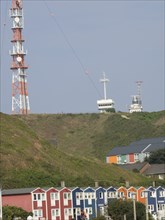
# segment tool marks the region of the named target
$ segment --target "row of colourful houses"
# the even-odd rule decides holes
[[[96,185],[96,187],[88,187],[84,188],[76,187],[72,188],[63,186],[64,187],[39,188],[32,188],[12,189],[2,190],[2,206],[7,206],[5,205],[21,207],[25,210],[29,212],[33,212],[33,220],[80,220],[81,210],[85,211],[89,219],[93,219],[99,215],[104,215],[106,211],[108,204],[114,199],[122,199],[135,200],[147,205],[148,210],[153,216],[157,216],[156,220],[157,219],[162,219],[165,215],[165,188],[161,186],[157,187],[149,186],[151,187],[146,188],[142,186],[137,188],[132,186],[128,188],[122,186],[118,188],[111,186],[107,188],[102,187]]]
[[[160,138],[155,138],[145,139],[138,141],[133,142],[128,146],[119,146],[112,148],[113,149],[109,151],[106,157],[106,162],[112,164],[112,163],[117,164],[130,164],[138,162],[143,162],[147,156],[148,157],[149,157],[151,153],[160,149],[165,149],[165,137],[158,137]]]

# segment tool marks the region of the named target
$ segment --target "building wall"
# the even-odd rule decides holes
[[[15,206],[20,207],[27,211],[27,212],[31,212],[32,210],[32,203],[31,194],[27,194],[25,195],[14,195],[2,196],[2,206],[7,206],[5,205],[11,206]]]
[[[146,205],[146,199],[143,191],[146,189],[142,186],[141,187],[137,189],[137,201],[142,203]]]
[[[59,195],[59,191],[54,188],[50,188],[46,193],[47,199],[47,213],[48,219],[51,219],[52,217],[52,210],[55,209],[59,209],[60,211],[59,196],[57,200],[56,199],[52,200],[51,195],[51,193],[58,193]],[[60,220],[60,213],[59,211],[59,216],[56,216],[55,220]]]
[[[134,154],[132,153],[130,154],[129,155],[129,161],[130,163],[134,163]]]
[[[122,163],[122,164],[127,162],[126,157],[126,155],[121,155],[121,158],[120,163]]]
[[[112,163],[117,164],[117,156],[115,154],[114,156],[110,156],[109,159],[109,161],[112,165]]]
[[[70,209],[72,213],[67,219],[70,220],[73,218],[73,210],[79,208],[83,208],[89,214],[89,218],[93,218],[97,216],[98,210],[103,210],[102,208],[107,205],[107,202],[111,202],[114,198],[129,199],[133,199],[127,196],[129,192],[136,192],[136,200],[146,205],[146,200],[143,193],[144,190],[148,190],[148,197],[147,201],[149,206],[153,205],[153,210],[151,211],[152,215],[155,212],[159,213],[160,216],[164,212],[165,214],[165,189],[161,186],[156,188],[154,187],[150,187],[147,189],[142,186],[138,188],[132,186],[128,188],[122,186],[117,189],[112,186],[106,189],[102,187],[95,187],[97,188],[88,187],[84,189],[76,188],[72,191],[71,189],[65,187],[59,191],[53,187],[46,191],[40,189],[34,191],[30,194],[22,195],[15,195],[7,196],[3,195],[2,202],[3,206],[5,205],[21,207],[22,208],[29,212],[34,210],[42,209],[43,216],[47,220],[66,220],[65,215],[65,208]],[[59,199],[54,206],[51,205],[50,196],[50,192],[59,192]],[[34,200],[34,193],[46,193],[46,199],[44,199],[37,204],[37,199]],[[60,208],[61,213],[57,218],[51,219],[51,210],[55,208]],[[82,199],[80,205],[76,205],[76,192],[82,192]],[[66,193],[68,192],[72,195],[68,201],[67,205],[64,202],[64,193]],[[99,198],[99,193],[103,191],[103,198]],[[81,215],[77,215],[75,220],[79,220],[80,216]],[[154,192],[154,194],[150,196],[150,192]],[[91,214],[87,211],[92,210]],[[162,209],[159,210],[161,204]],[[34,218],[38,220],[40,218]]]

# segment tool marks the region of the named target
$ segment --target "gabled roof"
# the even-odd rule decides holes
[[[128,146],[118,146],[113,148],[107,155],[107,156],[120,155],[135,153],[141,153],[143,150],[144,154],[146,152],[150,152],[165,148],[165,137],[158,137],[160,138],[155,138],[145,139],[138,141],[133,142]]]
[[[156,174],[154,175],[159,174],[165,174],[165,164],[151,164],[149,168],[143,173],[146,175],[153,175]]]
[[[134,170],[135,169],[139,171],[147,164],[149,163],[147,162],[136,162],[138,163],[128,164],[118,164],[118,166],[126,170]]]
[[[6,189],[2,190],[2,195],[15,195],[26,194],[30,194],[35,190],[39,188],[36,187],[34,188],[26,188],[12,189]]]

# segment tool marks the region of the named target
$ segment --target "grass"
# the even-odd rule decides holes
[[[106,155],[111,148],[115,146],[121,146],[129,144],[130,142],[144,138],[164,136],[165,123],[162,123],[165,111],[160,112],[135,114],[121,113],[97,114],[50,114],[52,115],[43,114],[22,116],[0,114],[1,122],[1,146],[0,150],[1,160],[1,183],[3,188],[31,187],[36,186],[59,186],[61,181],[64,180],[68,186],[83,186],[94,185],[94,182],[97,181],[104,186],[125,184],[126,179],[132,185],[151,184],[152,179],[148,179],[137,173],[129,172],[122,169],[115,165],[109,165],[105,163],[105,159]],[[128,119],[121,117],[123,114],[130,118]]]

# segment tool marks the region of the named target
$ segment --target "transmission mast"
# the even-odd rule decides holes
[[[136,112],[142,112],[143,108],[142,106],[141,91],[141,87],[142,81],[136,81],[137,87],[137,95],[133,95],[132,98],[132,103],[129,108],[129,112],[131,113]]]
[[[15,114],[28,114],[30,111],[29,99],[28,95],[27,82],[27,78],[26,71],[28,68],[25,63],[24,60],[26,54],[28,54],[24,51],[23,44],[24,41],[22,37],[22,31],[24,27],[24,22],[23,11],[22,0],[12,0],[12,7],[10,10],[10,16],[12,20],[12,27],[13,37],[11,41],[12,43],[12,49],[10,52],[10,54],[12,58],[11,71],[12,69],[12,113]]]

